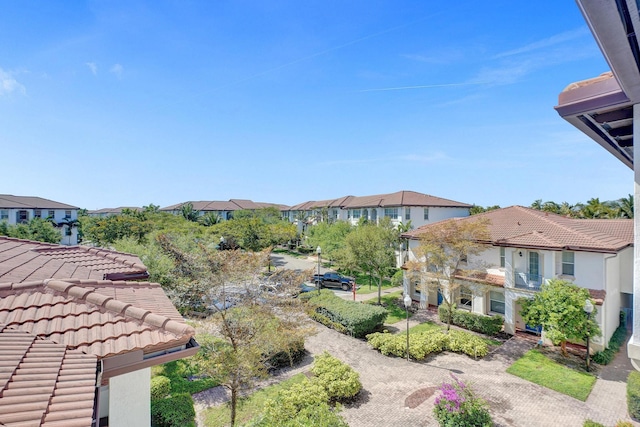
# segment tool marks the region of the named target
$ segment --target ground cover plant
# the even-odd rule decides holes
[[[440,320],[444,323],[451,324],[473,331],[488,335],[495,335],[502,331],[504,322],[503,317],[498,315],[492,316],[469,312],[465,310],[460,310],[453,308],[450,312],[447,306],[441,305],[438,309],[438,313]]]
[[[625,342],[627,335],[626,323],[625,318],[623,313],[621,313],[619,327],[614,332],[608,344],[607,348],[593,355],[593,361],[599,364],[606,365],[612,362],[621,347]]]
[[[570,396],[582,401],[586,401],[596,381],[596,377],[588,373],[572,369],[548,358],[539,351],[534,349],[526,353],[508,368],[507,372],[529,381]]]
[[[440,395],[436,397],[435,404],[433,412],[436,419],[441,427],[489,427],[493,425],[486,402],[476,396],[470,386],[452,375],[454,381],[450,383],[443,383],[440,389]]]
[[[627,379],[627,405],[630,416],[636,419],[640,419],[640,372],[636,371],[631,371]]]

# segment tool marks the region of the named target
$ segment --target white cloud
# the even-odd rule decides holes
[[[0,96],[9,94],[14,92],[18,92],[23,94],[27,93],[25,87],[17,81],[14,77],[11,72],[7,72],[0,68]]]
[[[109,71],[114,74],[119,78],[120,78],[123,72],[123,66],[120,64],[114,64],[110,69]]]
[[[500,53],[494,56],[494,59],[517,55],[534,51],[550,47],[580,38],[591,34],[586,27],[582,27],[582,28],[575,30],[564,32],[529,44],[512,50]]]
[[[91,70],[91,71],[94,76],[97,75],[98,67],[96,63],[94,62],[88,62],[84,64]]]

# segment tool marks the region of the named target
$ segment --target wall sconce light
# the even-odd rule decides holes
[[[522,251],[519,251],[519,256],[522,257],[523,255],[522,256]]]

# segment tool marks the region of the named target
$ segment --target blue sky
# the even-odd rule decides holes
[[[189,200],[225,200],[236,198],[293,205],[304,201],[412,190],[478,205],[529,205],[536,199],[575,203],[594,197],[611,201],[633,192],[633,173],[555,113],[558,95],[569,83],[593,77],[609,69],[574,2],[509,0],[453,2],[399,1],[102,1],[42,2],[3,2],[0,17],[0,137],[2,181],[0,193],[44,197],[90,209],[121,206],[168,205]]]

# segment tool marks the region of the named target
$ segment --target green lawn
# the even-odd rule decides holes
[[[406,319],[407,314],[402,302],[400,299],[403,291],[397,291],[382,296],[381,299],[382,306],[387,309],[388,315],[385,323],[390,324],[395,323],[401,320]],[[377,304],[377,297],[366,301],[366,303],[371,304]],[[409,317],[411,317],[413,313],[409,312]]]
[[[576,371],[551,360],[536,350],[531,350],[511,365],[507,370],[507,372],[532,382],[570,396],[585,402],[595,383],[596,379],[593,375],[583,372]]]
[[[243,399],[239,402],[236,421],[236,425],[243,425],[261,413],[265,403],[269,399],[274,397],[279,390],[287,388],[294,384],[302,381],[305,376],[304,374],[297,374],[289,379],[280,383],[262,389]],[[229,425],[230,421],[230,409],[227,404],[208,408],[204,412],[205,426],[220,426]]]

